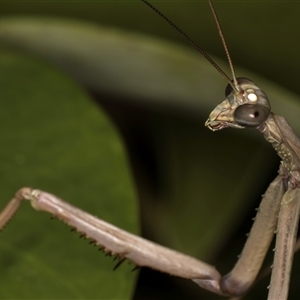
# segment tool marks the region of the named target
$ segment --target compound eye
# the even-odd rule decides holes
[[[266,107],[267,106],[249,104],[245,104],[236,108],[235,112],[234,113],[235,122],[242,126],[247,127],[256,127],[263,123],[268,117],[270,112],[270,108]]]
[[[233,91],[233,89],[231,85],[229,84],[228,83],[225,89],[225,97],[227,98]]]
[[[255,85],[253,81],[252,81],[247,78],[241,77],[240,77],[236,78],[236,79],[239,86],[247,84],[248,85]],[[233,91],[233,89],[231,85],[229,84],[228,83],[225,89],[225,93],[226,99]]]

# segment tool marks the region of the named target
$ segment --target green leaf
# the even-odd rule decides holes
[[[30,186],[46,190],[93,214],[133,232],[137,232],[137,211],[133,186],[123,146],[118,133],[107,117],[74,82],[48,64],[23,55],[2,50],[0,56],[0,88],[1,92],[0,129],[1,145],[0,149],[1,207],[23,186]],[[129,271],[134,267],[125,263],[116,272],[112,271],[116,263],[83,240],[62,223],[43,213],[36,213],[26,202],[9,225],[1,234],[0,241],[0,284],[0,299],[130,299],[136,274]]]

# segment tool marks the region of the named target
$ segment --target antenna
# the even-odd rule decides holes
[[[225,49],[226,54],[229,64],[233,77],[233,83],[229,77],[219,66],[197,43],[189,37],[189,36],[167,17],[162,13],[155,7],[146,0],[140,0],[143,2],[162,18],[179,33],[202,55],[203,55],[206,60],[225,78],[233,89],[233,90],[238,91],[238,84],[236,79],[232,61],[229,54],[228,48],[226,44],[224,36],[222,32],[221,27],[211,0],[208,0],[216,23],[219,31],[219,34],[221,37],[222,42]]]
[[[215,9],[213,4],[211,0],[208,0],[211,10],[213,14],[214,19],[217,26],[220,37],[225,51],[227,58],[231,71],[233,78],[233,82],[236,88],[238,87],[238,83],[237,82],[233,65],[227,45],[218,17]]]

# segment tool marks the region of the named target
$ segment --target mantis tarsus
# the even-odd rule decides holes
[[[151,267],[178,276],[191,279],[203,287],[222,295],[242,295],[252,283],[255,278],[272,237],[276,226],[278,211],[280,210],[279,220],[278,241],[269,299],[283,299],[287,298],[288,281],[291,264],[291,259],[294,248],[294,243],[299,211],[298,202],[291,200],[298,197],[298,182],[299,178],[298,169],[299,165],[298,158],[299,141],[283,117],[276,116],[270,112],[270,107],[266,96],[252,81],[241,78],[232,82],[222,73],[230,81],[226,92],[227,99],[218,106],[211,114],[206,124],[211,130],[218,130],[227,127],[254,127],[263,133],[266,138],[274,147],[283,160],[280,170],[280,174],[270,186],[261,205],[258,216],[242,255],[231,274],[221,278],[217,271],[210,266],[197,260],[151,243],[122,231],[104,222],[99,221],[83,212],[59,200],[54,196],[47,193],[26,188],[21,189],[0,215],[1,222],[0,227],[4,226],[14,213],[22,198],[30,200],[35,209],[47,211],[59,218],[94,240],[108,251],[131,260],[138,265]],[[292,244],[287,246],[286,239]],[[283,201],[280,208],[280,201],[283,196]],[[261,218],[265,213],[269,217]],[[245,122],[244,117],[249,117]],[[245,275],[245,269],[249,270]],[[249,267],[250,262],[253,267]]]

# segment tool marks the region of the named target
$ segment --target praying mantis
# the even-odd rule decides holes
[[[37,196],[42,198],[44,197],[47,198],[47,197],[52,199],[53,198],[52,196],[45,193],[45,195],[43,192],[39,194],[38,192],[33,191],[25,189],[26,190],[23,190],[18,193],[18,197],[15,199],[20,199],[20,196],[23,197],[25,196],[26,198],[33,199],[34,202]],[[6,208],[8,209],[4,211],[2,220],[4,224],[6,222],[8,218],[10,218],[11,212],[10,214],[11,209],[14,211],[16,207],[16,202],[18,202],[19,201],[14,201]],[[212,119],[211,121],[206,124],[213,129],[214,129],[218,128],[216,124],[212,123],[214,121]],[[59,208],[58,211],[54,211],[54,215],[60,214],[59,213]],[[143,264],[142,262],[135,261],[138,263]],[[201,264],[201,268],[205,266]],[[136,258],[131,259],[134,261],[135,259]],[[143,242],[140,240],[139,240],[139,241]],[[184,259],[183,256],[182,259]],[[179,274],[178,272],[177,276]],[[211,122],[212,124],[210,125]]]

